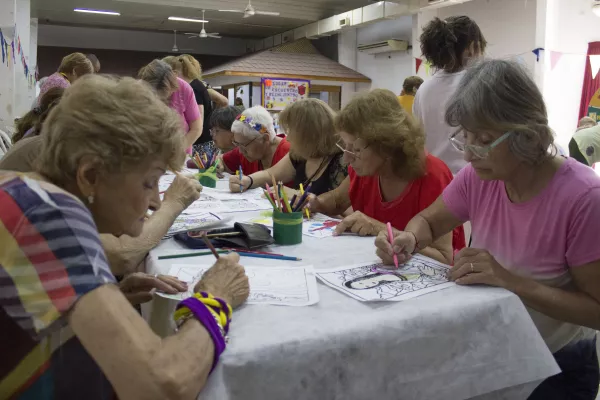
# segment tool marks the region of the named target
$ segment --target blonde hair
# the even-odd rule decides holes
[[[182,66],[180,62],[179,61],[179,57],[175,56],[167,56],[161,60],[168,64],[177,74],[181,76],[182,74]]]
[[[177,58],[181,66],[181,72],[182,76],[186,79],[193,80],[197,79],[200,80],[202,72],[201,65],[197,59],[192,56],[188,54],[184,54]]]
[[[58,105],[52,110],[42,129],[43,143],[36,170],[57,184],[62,185],[75,180],[79,164],[84,157],[91,156],[102,164],[102,168],[109,173],[121,173],[148,160],[158,158],[163,160],[169,169],[176,171],[180,169],[185,158],[183,136],[180,120],[177,114],[160,101],[148,85],[130,78],[118,79],[95,75],[89,75],[77,81],[68,89]]]
[[[367,145],[377,153],[391,160],[394,173],[402,179],[411,180],[421,177],[425,172],[425,152],[424,148],[425,136],[422,127],[409,115],[401,107],[394,93],[385,89],[376,89],[360,94],[352,99],[337,116],[335,124],[338,131],[347,133],[365,141]]]
[[[178,88],[177,74],[173,70],[169,64],[162,60],[155,59],[139,71],[138,78],[148,83],[156,92],[163,101],[167,101],[171,94],[177,90]]]
[[[309,98],[301,100],[286,107],[279,115],[279,122],[288,136],[291,146],[291,155],[295,158],[301,158],[303,159],[325,157],[333,155],[342,151],[335,145],[339,139],[334,124],[336,115],[329,105],[322,100]]]
[[[84,75],[94,73],[94,68],[92,63],[85,54],[76,52],[68,55],[63,58],[59,67],[58,70],[59,73],[70,74],[74,72],[79,77]]]

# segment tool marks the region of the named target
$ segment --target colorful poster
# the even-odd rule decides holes
[[[288,105],[300,100],[305,99],[309,97],[310,81],[306,80],[278,79],[272,78],[262,78],[261,82],[262,88],[262,105],[267,109],[273,111],[281,111]]]

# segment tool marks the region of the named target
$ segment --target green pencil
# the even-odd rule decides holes
[[[168,259],[184,258],[188,257],[192,257],[208,255],[212,255],[214,254],[210,251],[207,251],[203,252],[197,252],[193,253],[177,254],[172,255],[160,256],[158,258],[159,260]],[[217,253],[229,253],[229,251],[227,250],[217,250]]]

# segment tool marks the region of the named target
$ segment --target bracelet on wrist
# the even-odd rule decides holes
[[[250,180],[250,185],[248,185],[247,189],[252,189],[254,185],[254,181],[252,177],[253,176],[248,175],[247,176]]]

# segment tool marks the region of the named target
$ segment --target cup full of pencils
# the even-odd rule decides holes
[[[201,155],[197,152],[192,156],[192,160],[197,167],[199,171],[196,175],[199,181],[203,186],[211,188],[216,188],[217,180],[217,175],[216,171],[219,161],[217,158],[217,151],[205,153]]]
[[[273,177],[273,189],[266,185],[265,195],[273,207],[273,236],[276,244],[285,245],[294,245],[302,242],[303,214],[301,210],[294,211],[293,205],[289,200],[281,182],[277,183]]]

